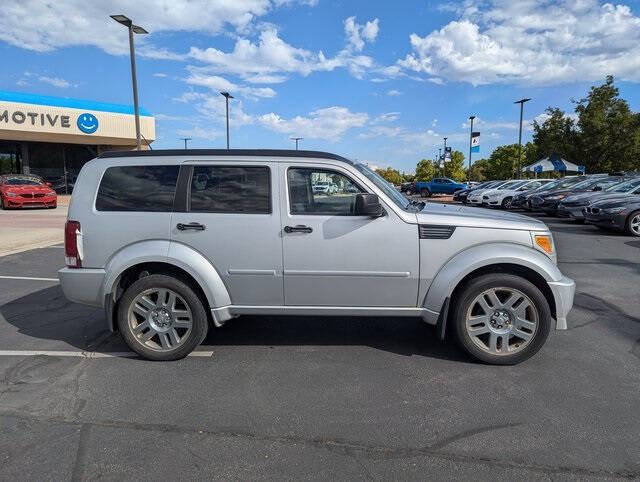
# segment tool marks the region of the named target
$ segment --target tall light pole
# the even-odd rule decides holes
[[[531,100],[530,98],[524,98],[520,100],[513,103],[516,104],[520,103],[520,116],[519,133],[518,152],[517,175],[517,179],[520,179],[521,175],[521,160],[522,138],[523,111],[524,102],[525,103]]]
[[[468,169],[467,182],[471,181],[471,166],[472,152],[473,130],[473,125],[475,117],[476,116],[472,115],[469,117],[470,121],[470,131],[469,152]]]
[[[191,138],[182,138],[180,139],[184,141],[184,148],[186,151],[187,147],[187,142],[193,139]]]
[[[234,97],[228,92],[220,92],[221,95],[225,97],[226,101],[226,133],[227,145],[227,149],[229,149],[229,99],[233,99]]]
[[[147,34],[148,32],[143,28],[133,24],[132,20],[124,15],[111,15],[111,18],[128,28],[129,36],[130,55],[132,79],[134,103],[135,124],[136,134],[136,146],[137,150],[141,150],[141,143],[140,126],[138,100],[136,69],[133,34]]]
[[[298,142],[304,138],[302,137],[291,137],[290,140],[294,140],[295,142],[295,149],[298,150]]]
[[[443,176],[446,176],[446,162],[447,144],[447,137],[444,137],[444,149],[443,168]]]

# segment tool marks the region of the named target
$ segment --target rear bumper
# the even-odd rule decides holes
[[[553,294],[556,307],[556,329],[561,330],[567,330],[567,320],[566,318],[573,305],[575,290],[575,283],[571,278],[564,277],[558,281],[547,282]]]
[[[105,275],[105,271],[101,269],[73,268],[63,268],[58,271],[58,275],[63,293],[68,300],[77,303],[100,307],[102,307],[104,300],[102,296],[102,291]]]

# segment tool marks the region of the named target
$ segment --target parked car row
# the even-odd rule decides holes
[[[577,222],[585,222],[602,228],[623,231],[632,236],[640,236],[640,176],[617,173],[612,175],[602,174],[583,176],[570,176],[555,180],[542,179],[534,180],[511,180],[489,181],[472,188],[466,189],[455,193],[453,199],[468,205],[507,209],[523,209],[529,211],[543,212],[548,215],[569,218]]]

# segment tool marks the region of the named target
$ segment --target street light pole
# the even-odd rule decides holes
[[[295,149],[297,152],[298,148],[298,142],[304,138],[302,137],[291,137],[290,139],[295,141]]]
[[[184,141],[184,148],[186,151],[187,147],[187,142],[193,139],[191,138],[182,138],[180,139]]]
[[[227,145],[227,149],[229,149],[229,99],[233,99],[234,97],[228,92],[220,92],[221,95],[225,97],[226,101],[226,133]]]
[[[133,34],[147,34],[148,32],[143,28],[133,24],[133,21],[124,15],[110,15],[114,20],[128,28],[129,37],[130,55],[133,91],[136,138],[136,149],[141,150],[141,139],[139,113],[138,99],[137,82],[135,56]]]
[[[444,149],[443,168],[443,177],[447,176],[446,175],[446,162],[447,144],[447,137],[444,137]]]
[[[475,117],[476,116],[472,115],[469,117],[470,121],[470,132],[469,151],[468,170],[467,181],[470,182],[471,180],[471,166],[472,152],[473,130],[473,125]]]
[[[532,99],[529,98],[524,98],[520,100],[513,103],[520,104],[520,114],[519,133],[518,152],[517,175],[517,179],[520,179],[521,175],[521,160],[522,138],[522,133],[523,113],[523,109],[524,103]]]

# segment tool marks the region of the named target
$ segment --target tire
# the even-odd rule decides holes
[[[511,197],[505,197],[501,203],[501,208],[506,210],[511,209],[512,201],[513,198]]]
[[[156,361],[166,361],[182,359],[194,350],[205,339],[208,329],[208,320],[204,305],[197,294],[184,282],[173,277],[159,274],[153,274],[135,281],[125,292],[119,302],[118,313],[118,324],[119,330],[128,346],[145,359]]]
[[[551,327],[551,313],[549,305],[543,294],[534,284],[517,275],[502,273],[495,273],[481,276],[468,282],[455,297],[452,315],[452,330],[457,342],[466,353],[480,362],[497,365],[512,365],[517,364],[529,358],[539,351],[547,338]],[[477,299],[484,299],[485,305],[488,309],[483,309]],[[516,295],[512,309],[508,307],[509,301],[513,300],[512,295]],[[491,298],[497,301],[496,306],[490,306]],[[497,296],[488,298],[486,294],[492,292]],[[468,327],[467,318],[470,314],[472,320]]]
[[[636,237],[640,237],[640,209],[631,213],[628,217],[625,224],[625,231],[628,235]]]
[[[426,188],[424,188],[420,190],[420,196],[423,198],[431,197],[432,194],[430,190]]]

